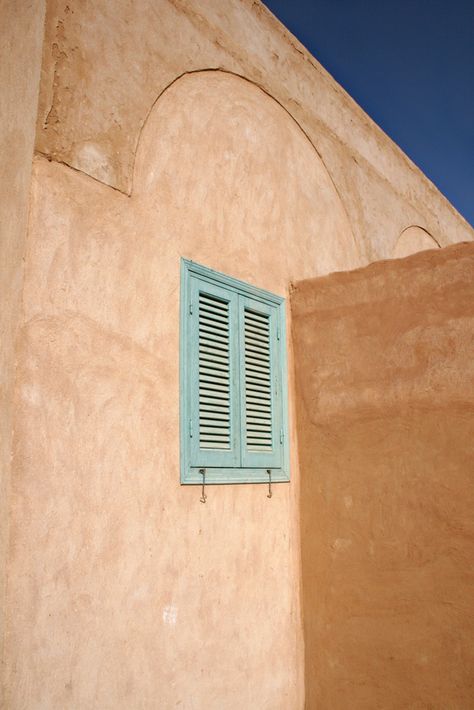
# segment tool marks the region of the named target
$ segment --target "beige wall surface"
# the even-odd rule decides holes
[[[263,485],[209,487],[207,505],[201,505],[197,487],[179,487],[178,403],[179,287],[180,257],[184,256],[285,296],[291,280],[361,263],[344,209],[319,157],[297,125],[279,105],[251,83],[227,74],[206,72],[183,77],[159,98],[143,131],[137,157],[133,192],[130,198],[66,167],[39,157],[35,161],[21,337],[18,356],[18,403],[12,500],[8,654],[9,708],[87,709],[152,708],[289,710],[303,707],[302,643],[299,601],[298,468],[295,426],[292,416],[291,483],[277,485],[270,501]],[[294,408],[293,388],[290,384],[290,414]]]
[[[80,170],[128,194],[132,187],[134,158],[140,132],[153,103],[163,90],[183,73],[212,68],[235,72],[260,86],[282,104],[300,124],[320,154],[336,186],[366,262],[390,257],[401,231],[413,224],[427,230],[441,246],[474,238],[470,227],[422,174],[263,5],[253,0],[140,0],[136,2],[101,0],[49,0],[48,6],[36,148],[41,153]]]
[[[6,568],[5,557],[7,548],[11,442],[13,422],[13,398],[15,367],[15,339],[17,330],[23,280],[23,262],[27,224],[29,194],[38,96],[44,16],[43,2],[17,2],[13,0],[0,0],[0,258],[1,305],[0,310],[0,674],[2,667],[4,598],[6,581],[5,572]],[[2,705],[2,684],[0,676],[0,708]]]
[[[298,435],[301,472],[301,524],[307,708],[362,709],[422,708],[467,710],[474,707],[474,571],[474,530],[472,513],[474,506],[474,245],[468,244],[381,263],[351,273],[334,275],[297,284],[292,299]]]

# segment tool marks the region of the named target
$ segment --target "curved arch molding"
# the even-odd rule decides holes
[[[221,72],[200,72],[185,75],[171,85],[155,103],[142,130],[136,155],[132,196],[142,203],[158,206],[165,195],[170,208],[166,211],[180,221],[192,215],[184,231],[193,223],[202,245],[208,242],[212,253],[216,239],[225,238],[236,246],[248,243],[255,248],[254,259],[263,259],[260,242],[264,242],[268,260],[291,260],[290,253],[309,252],[305,259],[312,268],[308,275],[358,266],[361,260],[343,204],[321,159],[306,135],[284,108],[254,84],[234,75]]]
[[[394,247],[392,254],[392,258],[401,258],[415,253],[421,251],[440,248],[440,245],[434,237],[426,230],[420,226],[412,225],[403,230],[398,239]]]

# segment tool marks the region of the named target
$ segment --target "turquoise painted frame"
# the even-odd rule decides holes
[[[199,279],[235,292],[256,301],[276,307],[278,312],[279,344],[279,379],[281,386],[282,418],[281,424],[283,435],[281,467],[271,469],[271,483],[286,482],[290,481],[289,452],[288,396],[286,321],[286,302],[284,298],[252,285],[208,268],[182,257],[181,261],[180,288],[180,481],[182,485],[203,484],[200,468],[190,466],[189,425],[191,408],[187,369],[189,361],[190,337],[190,290],[191,276],[195,275]],[[205,484],[269,483],[269,477],[266,468],[210,468],[205,469]]]

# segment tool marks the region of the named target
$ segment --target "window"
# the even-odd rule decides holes
[[[269,482],[269,470],[273,481],[289,481],[286,364],[285,308],[283,298],[186,260],[182,260],[181,287],[181,482],[186,484],[203,483],[201,470],[205,469],[205,484],[218,483]]]

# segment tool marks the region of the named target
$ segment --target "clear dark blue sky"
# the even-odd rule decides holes
[[[267,6],[288,28],[360,105],[423,171],[466,219],[474,226],[474,0],[263,0]]]

